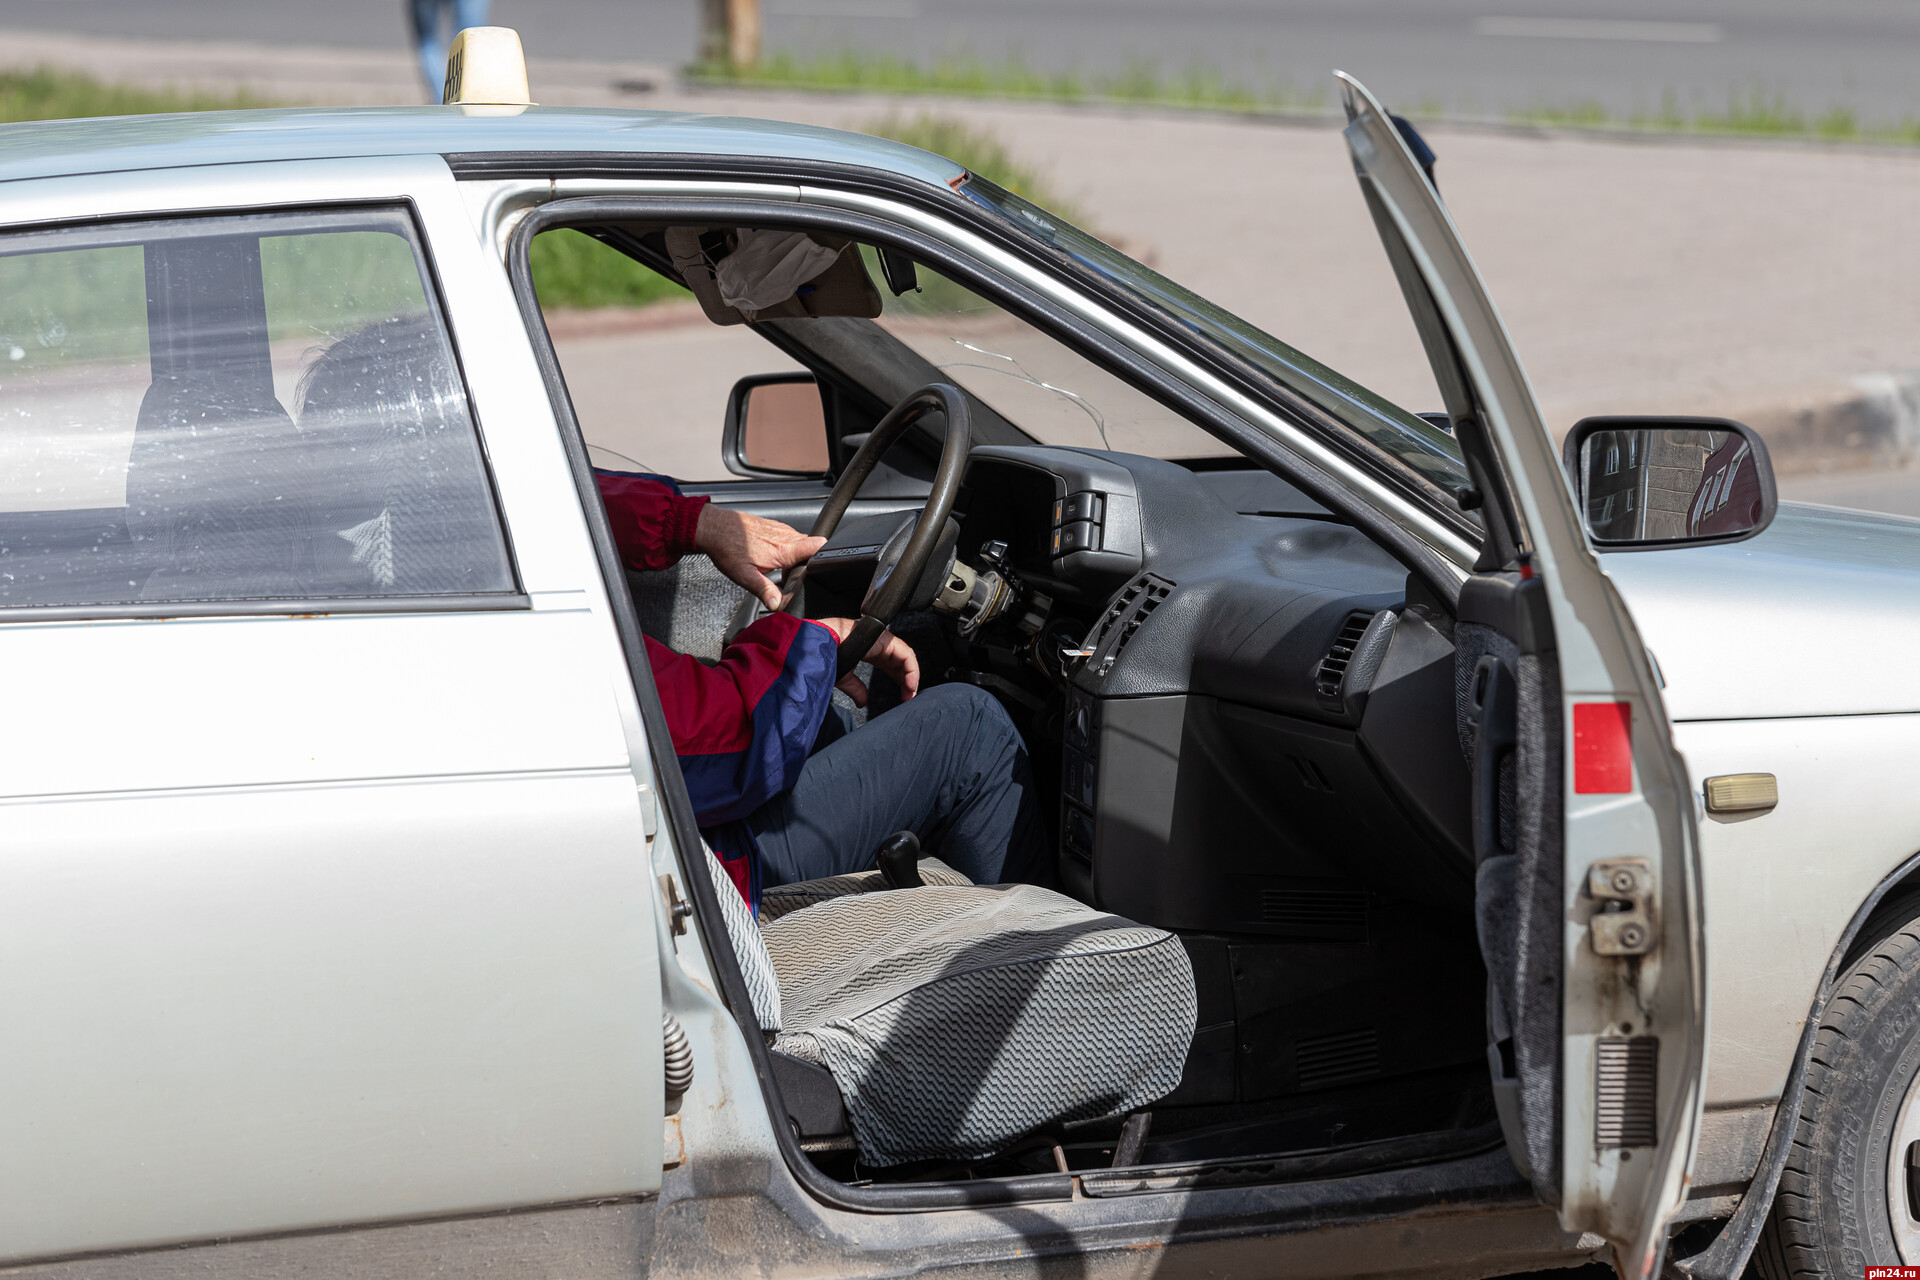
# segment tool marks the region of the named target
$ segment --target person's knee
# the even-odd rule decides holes
[[[1002,704],[989,692],[975,685],[957,681],[934,686],[923,691],[901,709],[920,706],[919,714],[937,720],[941,731],[961,735],[963,740],[1019,741],[1018,732]]]

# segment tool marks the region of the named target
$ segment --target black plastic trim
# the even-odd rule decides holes
[[[1773,1203],[1797,1127],[1810,1059],[1824,1014],[1838,983],[1854,940],[1886,895],[1920,870],[1920,854],[1914,854],[1881,881],[1858,909],[1836,942],[1807,1016],[1791,1070],[1775,1112],[1760,1164],[1733,1215],[1709,1248],[1688,1258],[1668,1261],[1664,1274],[1682,1280],[1737,1280],[1744,1272]]]
[[[1449,1161],[1505,1148],[1505,1140],[1498,1123],[1491,1123],[1473,1129],[1411,1135],[1342,1148],[1338,1147],[1262,1159],[1237,1157],[1170,1165],[1081,1171],[1082,1188],[1087,1197],[1099,1198],[1333,1178]]]
[[[1112,339],[1060,311],[1019,284],[994,276],[943,243],[882,218],[823,207],[734,199],[661,197],[581,196],[547,203],[536,208],[539,228],[666,218],[698,220],[749,219],[755,225],[824,227],[841,234],[895,244],[1040,328],[1063,332],[1088,355],[1140,391],[1162,401],[1261,465],[1290,481],[1316,501],[1341,514],[1427,583],[1451,607],[1459,600],[1460,578],[1457,569],[1432,547],[1355,494],[1335,478],[1218,403]],[[1351,429],[1336,423],[1332,430],[1351,436]],[[1319,436],[1327,430],[1309,427]]]
[[[164,620],[179,618],[277,616],[304,617],[352,614],[356,615],[518,611],[532,608],[530,596],[517,592],[454,595],[248,600],[134,602],[100,605],[44,606],[0,609],[0,625],[47,622]]]

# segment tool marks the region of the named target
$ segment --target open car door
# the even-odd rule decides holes
[[[1668,1221],[1684,1198],[1700,1113],[1706,1007],[1697,848],[1689,781],[1671,738],[1656,676],[1631,616],[1587,544],[1553,444],[1503,327],[1431,181],[1396,122],[1358,81],[1336,72],[1344,85],[1348,143],[1362,190],[1421,336],[1475,487],[1460,499],[1485,517],[1486,543],[1460,597],[1456,679],[1462,740],[1471,752],[1478,931],[1489,978],[1489,1057],[1503,1129],[1515,1163],[1568,1231],[1595,1232],[1612,1244],[1616,1269],[1629,1280],[1650,1276],[1663,1259]]]

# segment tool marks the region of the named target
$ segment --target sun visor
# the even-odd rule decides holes
[[[829,316],[875,318],[881,314],[882,298],[852,240],[810,232],[733,227],[670,227],[663,235],[672,262],[713,323],[726,325],[765,320]]]

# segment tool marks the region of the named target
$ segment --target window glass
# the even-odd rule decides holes
[[[1232,454],[1231,447],[1099,367],[1054,338],[952,280],[922,265],[915,269],[919,288],[896,295],[882,287],[883,313],[878,323],[945,375],[1043,444],[1120,451],[1164,458],[1197,458]],[[869,272],[876,281],[884,279],[875,252],[866,249]]]
[[[795,371],[802,368],[747,325],[720,326],[709,321],[690,293],[634,259],[579,232],[563,228],[543,233],[534,239],[530,264],[536,289],[573,407],[595,467],[662,474],[691,482],[733,479],[722,458],[722,436],[730,391],[739,379],[754,374]]]
[[[398,210],[174,220],[0,238],[0,607],[510,593],[515,586],[463,386],[424,276],[410,221]]]
[[[1185,329],[1325,409],[1430,482],[1450,492],[1469,483],[1458,443],[1451,435],[1322,364],[1014,194],[976,177],[960,185],[961,193],[1027,237],[1033,237],[1106,280],[1141,303],[1163,314]]]

